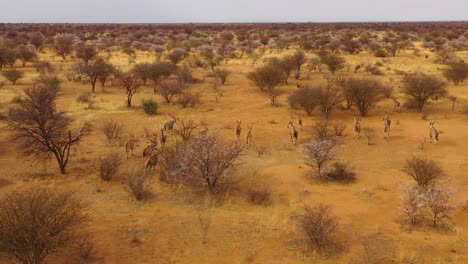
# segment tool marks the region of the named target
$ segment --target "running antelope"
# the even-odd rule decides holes
[[[435,121],[431,121],[429,125],[430,130],[429,132],[430,138],[430,142],[436,144],[439,138],[439,133],[437,129],[434,126]]]
[[[391,120],[389,115],[388,113],[388,111],[384,117],[383,116],[384,132],[384,139],[389,139],[390,128],[391,124]]]
[[[246,142],[247,148],[250,148],[252,141],[252,126],[248,126],[248,131],[246,137]]]
[[[303,125],[300,113],[297,117],[298,121],[298,124],[300,128],[300,131],[302,131],[302,123]]]
[[[290,133],[291,143],[292,141],[295,145],[296,144],[298,137],[298,132],[294,126],[294,120],[290,120],[288,124],[288,128],[290,129]]]
[[[133,156],[133,152],[136,146],[138,146],[139,141],[137,138],[136,140],[134,136],[131,132],[130,137],[130,139],[125,143],[125,147],[127,158],[128,160],[129,156]]]
[[[160,139],[161,147],[164,147],[167,140],[167,136],[165,134],[165,130],[163,127],[161,130],[161,134]]]
[[[354,135],[355,139],[357,135],[358,139],[360,137],[361,125],[361,118],[356,116],[355,114],[354,119],[354,124],[353,128],[354,132]]]
[[[400,109],[401,103],[394,98],[392,98],[392,99],[394,103],[394,111],[396,112],[400,112]]]
[[[171,116],[171,120],[165,122],[163,126],[163,129],[166,131],[172,130],[174,128],[174,124],[175,124],[177,120],[176,119],[174,116],[170,115]]]
[[[239,140],[241,133],[242,130],[241,125],[241,120],[237,120],[236,133],[237,140]]]
[[[152,135],[147,137],[149,145],[143,150],[142,158],[144,159],[150,157],[156,149],[158,143],[157,140],[157,133],[152,133]]]
[[[158,162],[158,153],[154,153],[156,154],[152,154],[150,157],[149,156],[145,162],[145,169],[148,171],[150,171],[155,168]]]

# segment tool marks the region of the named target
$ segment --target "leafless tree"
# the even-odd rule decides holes
[[[87,45],[83,43],[81,43],[75,46],[75,56],[80,59],[82,59],[87,65],[90,60],[92,60],[97,54],[97,52],[95,46],[91,45]]]
[[[267,65],[262,67],[258,68],[254,71],[250,72],[247,76],[249,80],[250,80],[269,98],[272,105],[276,104],[276,98],[283,93],[275,88],[280,84],[283,79],[283,71],[279,68],[271,65]]]
[[[437,184],[438,185],[433,185],[424,191],[423,196],[424,201],[426,205],[430,210],[432,214],[432,218],[433,226],[436,227],[439,223],[441,219],[449,217],[449,212],[457,206],[453,203],[451,201],[452,196],[455,191],[453,188],[446,186],[442,184],[441,185]]]
[[[320,104],[320,98],[322,94],[322,90],[321,87],[313,86],[301,86],[291,94],[288,98],[289,103],[292,108],[302,108],[310,116],[315,108]]]
[[[342,102],[343,98],[341,94],[338,89],[330,85],[329,85],[325,87],[321,86],[321,93],[319,98],[320,102],[320,109],[326,120],[327,119],[328,119],[335,108]]]
[[[130,108],[132,107],[132,99],[135,93],[137,93],[141,85],[141,83],[138,77],[133,73],[129,71],[130,72],[122,72],[117,75],[117,79],[120,86],[124,88],[127,96],[127,107]]]
[[[0,201],[0,240],[0,251],[15,257],[20,262],[26,264],[38,264],[43,263],[45,258],[51,254],[60,252],[62,249],[79,242],[83,235],[82,229],[88,223],[89,219],[84,206],[81,202],[75,199],[71,192],[64,192],[38,187],[19,191],[14,191],[5,195]]]
[[[86,64],[83,62],[78,62],[75,66],[74,68],[77,74],[79,74],[85,78],[91,85],[92,91],[94,94],[97,81],[98,83],[99,78],[103,76],[103,74],[108,74],[108,70],[114,67],[108,63],[101,58],[97,58],[97,59]]]
[[[169,104],[173,102],[173,98],[174,96],[182,93],[185,89],[185,85],[173,80],[167,80],[161,82],[158,87],[157,90],[163,97],[165,101],[165,102]]]
[[[18,47],[16,51],[18,59],[20,59],[22,63],[22,66],[25,67],[26,63],[27,63],[37,58],[37,55],[34,49],[24,45],[22,45]]]
[[[411,226],[417,223],[418,218],[422,212],[421,211],[424,205],[423,198],[423,190],[419,186],[409,185],[403,185],[402,188],[403,194],[401,197],[401,209],[404,215],[408,220]]]
[[[306,165],[316,169],[319,178],[321,178],[323,169],[326,164],[335,157],[336,153],[335,149],[338,143],[334,140],[312,140],[302,145],[302,151],[305,155],[306,161]]]
[[[352,100],[358,108],[361,116],[366,116],[369,110],[379,102],[383,99],[383,87],[381,83],[375,80],[371,79],[361,79],[351,78],[347,80],[347,86],[351,96]]]
[[[346,61],[344,58],[338,55],[331,53],[327,53],[321,56],[321,60],[323,63],[323,64],[327,65],[331,73],[333,74],[338,70],[342,69],[343,68]]]
[[[420,73],[414,73],[406,74],[403,79],[403,88],[402,92],[406,95],[412,100],[415,105],[416,109],[420,112],[422,112],[423,108],[431,97],[438,96],[443,96],[447,94],[447,91],[445,87],[445,82],[441,80],[438,76],[434,75],[429,75],[424,73],[418,72]]]
[[[448,81],[453,81],[454,84],[457,85],[465,80],[468,76],[468,64],[464,62],[460,62],[456,63],[452,63],[448,64],[448,68],[443,69],[443,74]]]
[[[54,38],[54,46],[53,46],[57,54],[62,57],[63,60],[65,60],[67,55],[71,54],[73,50],[74,39],[73,36],[65,34],[61,34],[63,35],[59,35]]]
[[[223,178],[228,177],[227,170],[235,166],[235,162],[244,150],[240,142],[236,141],[229,144],[221,143],[218,137],[209,133],[203,133],[189,139],[190,140],[174,149],[163,153],[162,167],[163,169],[161,175],[165,181],[174,182],[181,182],[187,184],[192,184],[197,185],[202,183],[206,184],[211,193],[217,185]]]
[[[147,63],[138,63],[133,66],[132,71],[143,83],[143,85],[145,85],[147,84],[147,80],[150,79],[151,73],[151,64]]]
[[[69,128],[72,122],[71,118],[67,117],[65,112],[58,111],[56,108],[57,91],[46,86],[37,86],[37,87],[25,90],[25,98],[20,102],[18,107],[11,110],[9,120],[9,126],[11,130],[11,135],[12,141],[17,143],[18,147],[22,154],[40,159],[51,154],[53,154],[59,166],[61,174],[64,174],[72,151],[84,137],[90,133],[92,127],[87,122],[77,133],[73,133]]]
[[[167,57],[172,63],[176,65],[178,63],[186,56],[186,50],[181,48],[174,48],[167,56]]]
[[[416,157],[414,156],[406,160],[406,165],[405,163],[404,171],[415,180],[419,187],[423,188],[427,188],[432,185],[438,180],[444,177],[444,173],[441,167],[434,161],[429,159]]]
[[[300,79],[300,75],[302,66],[306,61],[307,58],[304,52],[299,50],[292,55],[291,60],[291,61],[294,66],[296,71],[295,75],[295,79]]]
[[[199,126],[195,121],[191,120],[181,119],[177,119],[177,124],[174,130],[175,130],[176,134],[180,136],[184,142],[188,140],[192,137],[194,132]]]
[[[20,71],[16,69],[8,69],[10,70],[6,70],[2,71],[2,75],[7,79],[14,85],[16,85],[17,81],[23,78],[24,76],[24,72]]]
[[[301,231],[306,235],[311,250],[315,250],[322,252],[335,244],[334,238],[333,236],[337,229],[338,225],[337,217],[334,215],[330,206],[323,204],[319,204],[314,206],[305,205],[301,211],[294,214],[293,218]]]

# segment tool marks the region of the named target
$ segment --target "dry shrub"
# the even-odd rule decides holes
[[[110,181],[112,178],[117,172],[119,168],[122,163],[122,158],[120,154],[116,152],[106,154],[104,157],[99,158],[99,175],[102,180],[106,181]]]
[[[149,193],[148,178],[146,174],[145,173],[144,169],[140,168],[139,169],[133,168],[127,171],[127,190],[134,196],[136,200],[140,201],[147,197]]]
[[[198,93],[193,93],[188,91],[184,91],[186,92],[181,93],[177,101],[177,104],[184,108],[188,107],[192,107],[192,108],[199,104],[200,104],[200,94]]]
[[[334,246],[335,244],[335,240],[333,236],[337,229],[338,224],[337,217],[334,215],[330,206],[323,204],[319,204],[315,206],[304,205],[303,210],[294,214],[293,218],[300,229],[307,239],[307,244],[311,250],[314,250],[321,253]]]
[[[315,123],[312,127],[312,133],[313,137],[317,140],[328,140],[333,138],[334,137],[332,129],[329,122],[325,120],[323,120]]]
[[[178,135],[183,139],[181,140],[185,141],[189,140],[192,136],[195,130],[198,129],[199,125],[194,121],[193,120],[179,119],[177,123],[176,128],[174,129],[177,135]]]
[[[429,159],[416,157],[412,157],[407,159],[404,167],[404,171],[415,180],[419,187],[426,188],[433,184],[437,181],[444,177],[444,173],[441,167],[434,161]]]
[[[338,137],[343,136],[343,133],[347,126],[346,125],[343,121],[337,121],[332,123],[332,126],[336,136]]]
[[[121,136],[123,131],[123,125],[114,120],[110,120],[105,122],[102,128],[102,130],[109,142],[113,142],[116,140],[120,139]]]
[[[271,205],[272,202],[271,197],[271,190],[268,188],[263,186],[253,185],[248,188],[247,193],[247,199],[249,203],[257,205],[261,205],[266,206]]]
[[[0,201],[0,243],[0,248],[3,252],[15,257],[19,262],[27,264],[38,264],[43,263],[44,259],[50,254],[59,252],[63,249],[80,241],[82,236],[82,229],[89,220],[88,216],[82,203],[74,198],[71,192],[64,192],[43,188],[33,188],[25,190],[12,192],[4,196]]]
[[[334,162],[331,169],[327,173],[327,179],[329,180],[343,182],[354,182],[356,179],[356,174],[354,170],[349,164],[342,162]]]

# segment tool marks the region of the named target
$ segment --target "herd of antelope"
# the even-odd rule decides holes
[[[160,130],[160,134],[156,133],[149,133],[145,128],[145,135],[148,145],[143,150],[142,157],[144,160],[144,166],[146,170],[150,171],[154,169],[158,162],[158,157],[165,145],[167,140],[167,133],[174,129],[177,119],[171,115],[171,119],[165,122]],[[295,119],[292,115],[287,127],[289,129],[290,141],[294,144],[296,144],[299,136],[299,131],[302,131],[303,126],[303,122],[299,114]],[[127,158],[134,155],[133,154],[134,149],[138,146],[139,140],[135,138],[133,134],[130,134],[130,138],[125,142],[125,147]],[[388,141],[390,137],[390,129],[392,121],[388,112],[386,112],[383,118],[383,138]],[[429,135],[430,143],[436,143],[439,139],[439,131],[434,127],[435,121],[431,121],[429,124]],[[354,138],[359,138],[361,130],[361,117],[354,115],[353,130],[354,134]],[[250,148],[252,144],[252,124],[246,128],[248,128],[245,140],[246,147]],[[242,132],[242,120],[236,120],[237,124],[235,130],[235,135],[238,141],[240,140]],[[395,111],[399,110],[400,103],[395,100]],[[426,137],[421,137],[421,141],[420,144],[424,144]],[[205,131],[201,132],[205,134],[208,130],[205,126]],[[162,148],[158,148],[158,141],[161,147]],[[295,124],[297,118],[297,129]]]

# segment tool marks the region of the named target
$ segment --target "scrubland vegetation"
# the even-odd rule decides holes
[[[239,24],[120,25],[30,24],[0,24],[0,263],[323,263],[468,263],[468,178],[468,122],[468,23],[458,22],[432,23]]]

